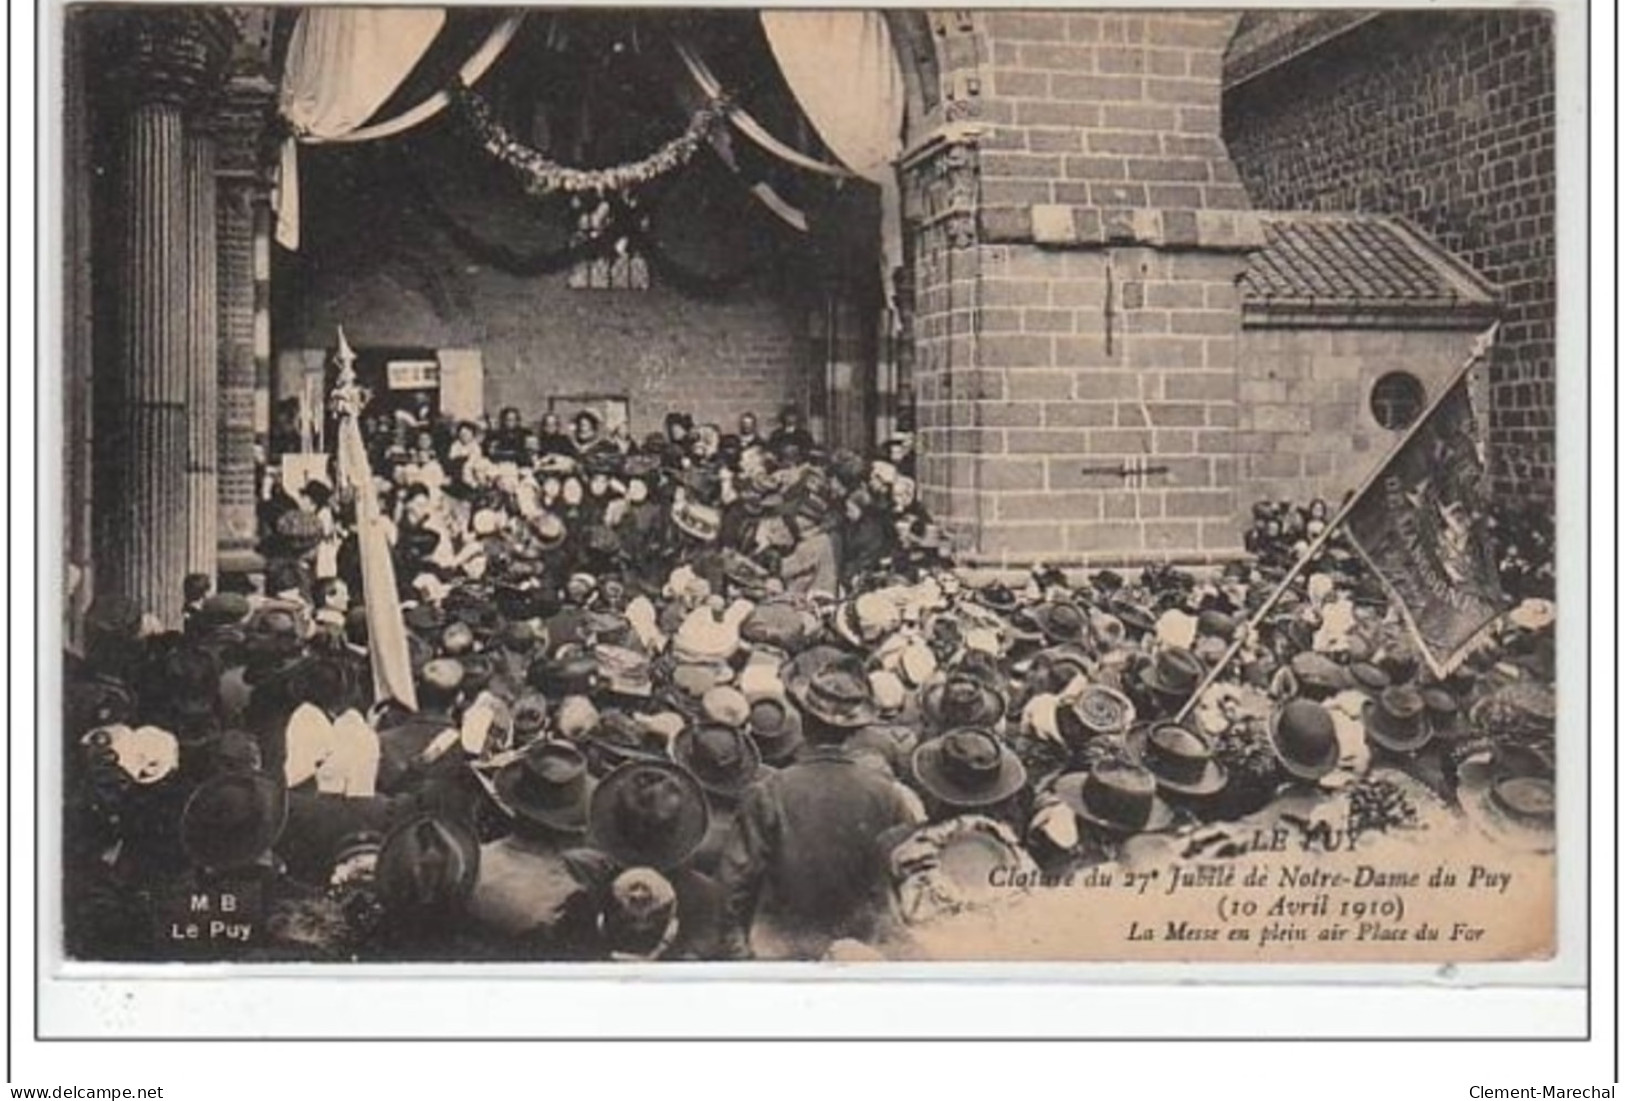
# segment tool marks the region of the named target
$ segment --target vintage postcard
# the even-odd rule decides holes
[[[790,10],[82,5],[66,9],[61,126],[63,331],[44,335],[63,385],[63,711],[42,725],[62,840],[49,936],[77,963],[1044,961],[1436,964],[1551,959],[1558,949],[1557,778],[1557,671],[1556,436],[1557,66],[1553,10]]]

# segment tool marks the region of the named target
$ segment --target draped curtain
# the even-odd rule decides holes
[[[285,248],[298,249],[299,237],[298,144],[373,140],[397,134],[430,119],[450,102],[442,90],[389,120],[368,121],[392,96],[423,59],[446,23],[446,12],[439,8],[314,7],[302,11],[290,40],[279,92],[279,109],[293,135],[284,142],[275,204],[277,216],[276,238]],[[512,38],[523,16],[518,14],[502,21],[457,74],[464,84],[472,84],[489,68]]]
[[[901,201],[894,161],[901,155],[906,92],[904,81],[884,15],[878,11],[830,10],[825,11],[764,10],[760,16],[762,27],[784,79],[819,136],[847,169],[880,187],[882,211],[882,281],[891,304],[893,273],[902,263]]]

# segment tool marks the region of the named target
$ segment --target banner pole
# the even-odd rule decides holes
[[[1423,412],[1414,420],[1384,457],[1346,498],[1344,504],[1307,548],[1261,606],[1237,632],[1227,650],[1199,684],[1174,717],[1175,724],[1183,723],[1200,699],[1234,659],[1248,638],[1292,583],[1327,544],[1332,536],[1395,458],[1428,421],[1436,410],[1493,345],[1499,328],[1499,320],[1479,335],[1466,359],[1446,385],[1440,388]]]

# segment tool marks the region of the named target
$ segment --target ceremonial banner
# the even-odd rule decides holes
[[[334,398],[341,416],[338,432],[338,468],[340,481],[355,488],[356,514],[370,655],[376,699],[394,699],[414,712],[418,706],[391,551],[385,533],[369,461],[356,417],[361,403],[350,365],[354,357],[340,330],[339,344],[342,373]]]
[[[1467,379],[1469,369],[1485,355],[1493,340],[1493,327],[1478,341],[1469,360],[1445,392],[1423,416],[1347,512],[1346,530],[1352,542],[1389,591],[1425,660],[1436,675],[1445,675],[1459,664],[1477,635],[1511,606],[1500,586],[1495,550],[1487,536],[1489,498],[1484,487],[1485,471]]]

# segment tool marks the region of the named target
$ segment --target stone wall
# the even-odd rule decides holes
[[[1490,462],[1498,493],[1549,501],[1555,479],[1555,118],[1553,16],[1547,11],[1506,9],[1492,12],[1384,15],[1306,55],[1228,90],[1223,105],[1227,144],[1255,205],[1261,208],[1380,211],[1407,215],[1504,292],[1505,306],[1497,356],[1491,370]]]
[[[1215,13],[978,12],[974,72],[965,76],[965,50],[946,52],[961,65],[944,83],[967,94],[946,109],[947,136],[918,150],[903,172],[915,268],[916,392],[926,501],[944,518],[972,562],[1003,567],[1041,561],[1084,565],[1155,559],[1216,561],[1240,550],[1235,455],[1237,342],[1241,318],[1235,279],[1261,238],[1219,134],[1219,69],[1234,17]],[[953,129],[956,114],[974,133]]]
[[[1242,333],[1240,345],[1238,449],[1241,480],[1252,499],[1270,498],[1304,502],[1318,496],[1333,502],[1358,485],[1386,455],[1402,433],[1384,428],[1371,412],[1370,394],[1377,379],[1398,368],[1416,375],[1430,401],[1462,365],[1478,333],[1472,329],[1329,328],[1266,327],[1249,325]]]
[[[404,226],[400,232],[413,241],[411,249],[387,253],[367,270],[336,272],[311,263],[276,281],[278,349],[331,348],[339,323],[354,346],[479,349],[482,354],[487,411],[513,404],[533,419],[546,409],[549,395],[626,395],[635,434],[659,431],[666,412],[683,410],[731,429],[741,411],[754,411],[768,425],[784,401],[807,401],[817,352],[798,307],[767,278],[712,297],[684,292],[653,274],[648,290],[572,289],[567,271],[519,276],[474,261],[431,225]]]

